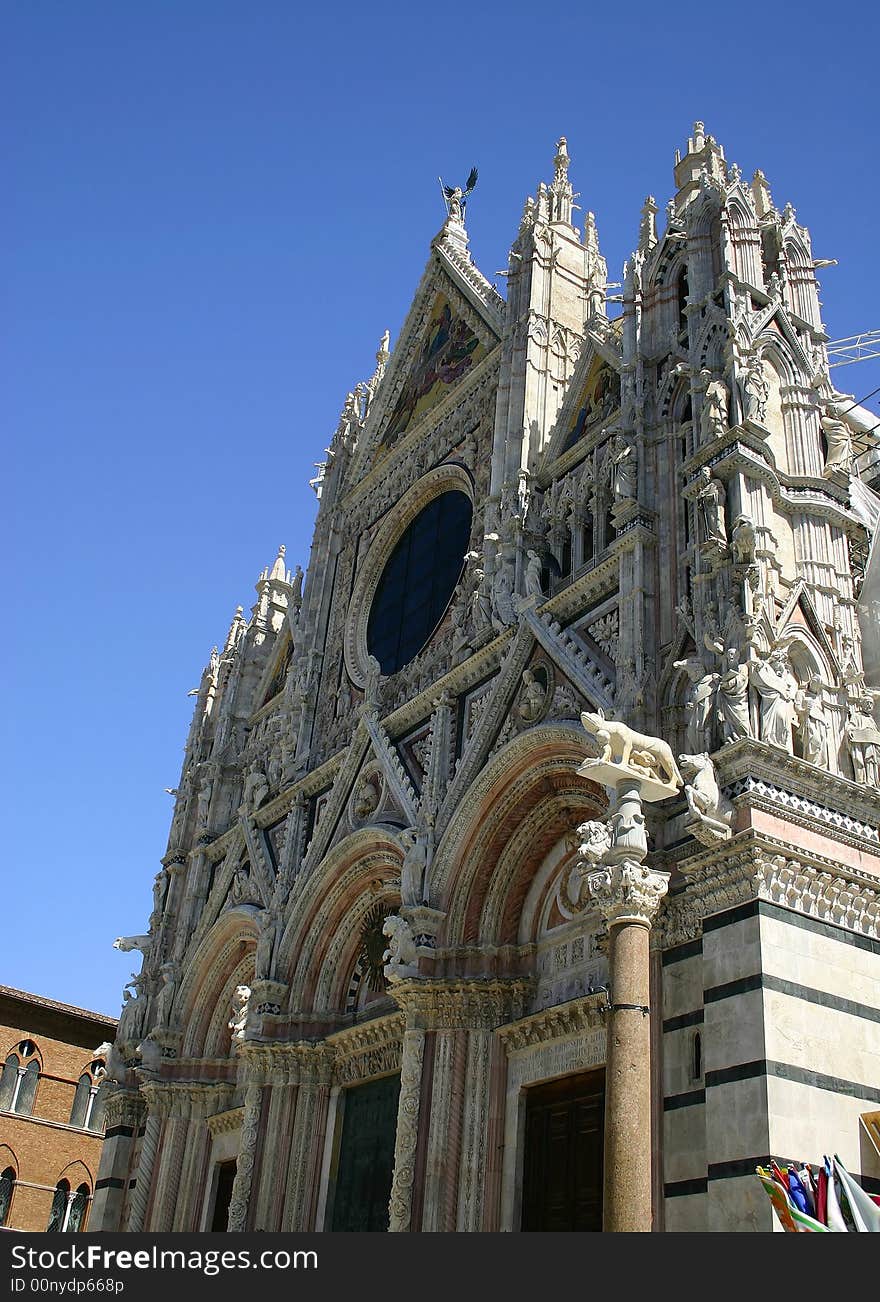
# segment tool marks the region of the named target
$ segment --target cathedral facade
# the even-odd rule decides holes
[[[503,299],[469,255],[463,191],[446,189],[448,212],[392,354],[384,336],[373,377],[352,389],[314,486],[320,502],[307,572],[289,570],[284,552],[261,574],[250,620],[240,610],[203,674],[147,933],[116,942],[145,956],[126,996],[111,1061],[106,1136],[90,1227],[108,1230],[769,1230],[772,1212],[753,1171],[768,1158],[817,1160],[835,1150],[869,1188],[880,1188],[880,1160],[864,1118],[880,1109],[880,735],[863,660],[857,597],[870,542],[858,502],[873,420],[831,383],[810,238],[791,205],[777,210],[763,172],[748,182],[699,122],[676,164],[665,218],[648,197],[615,318],[594,215],[575,227],[566,140],[558,141],[553,180],[527,201],[511,251]]]

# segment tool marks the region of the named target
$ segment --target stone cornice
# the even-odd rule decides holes
[[[794,851],[788,843],[763,834],[748,832],[679,864],[686,879],[685,888],[666,898],[651,936],[656,947],[665,948],[699,937],[704,918],[757,898],[874,939],[880,939],[880,879],[819,855],[800,850]]]
[[[499,1027],[496,1031],[508,1054],[551,1040],[570,1037],[604,1029],[604,1012],[608,995],[604,992],[587,996],[557,1005],[504,1026]]]
[[[712,755],[720,781],[733,800],[744,799],[754,804],[761,796],[758,782],[800,798],[819,809],[830,811],[842,816],[834,826],[835,834],[839,830],[877,845],[880,820],[880,792],[824,770],[820,770],[803,760],[754,739],[746,738],[721,748]],[[783,802],[770,800],[775,812],[787,815]],[[747,782],[751,783],[749,790],[741,786]],[[855,823],[865,824],[861,832]]]

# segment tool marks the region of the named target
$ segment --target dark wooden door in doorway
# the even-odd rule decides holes
[[[346,1090],[343,1103],[342,1132],[333,1205],[331,1230],[336,1231],[360,1232],[364,1231],[385,1232],[388,1228],[400,1081],[399,1075],[378,1079]]]
[[[603,1069],[567,1077],[527,1090],[523,1188],[522,1231],[602,1231],[603,1140],[605,1075]]]

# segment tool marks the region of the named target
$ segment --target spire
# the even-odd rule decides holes
[[[587,320],[594,316],[606,314],[607,263],[600,250],[598,232],[594,212],[588,211],[585,218],[584,231],[586,288],[587,296]]]
[[[550,198],[550,221],[571,224],[574,193],[568,177],[569,157],[566,137],[562,136],[557,143],[557,152],[554,159],[555,175],[549,190]]]
[[[641,211],[641,219],[638,246],[639,250],[646,253],[657,243],[656,218],[658,209],[653,195],[648,195]]]
[[[224,655],[229,652],[234,651],[237,645],[246,628],[246,622],[243,616],[243,606],[237,605],[224,646]]]
[[[680,151],[676,150],[674,173],[678,194],[675,198],[679,212],[700,189],[701,185],[714,183],[720,185],[726,184],[727,172],[723,149],[711,134],[706,133],[704,122],[695,121],[692,135],[688,139],[686,152],[683,158]]]
[[[286,566],[285,556],[286,548],[282,543],[272,568],[264,567],[255,586],[259,598],[252,609],[253,625],[257,633],[257,643],[262,640],[262,633],[269,627],[276,632],[281,625],[287,609],[292,589],[292,577]]]
[[[285,557],[286,548],[284,544],[280,544],[277,556],[269,576],[270,581],[276,580],[289,585],[291,581],[290,572],[286,570]]]

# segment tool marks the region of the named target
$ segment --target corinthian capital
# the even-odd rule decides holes
[[[586,882],[591,898],[610,926],[625,921],[633,921],[650,927],[668,888],[669,874],[652,870],[633,860],[625,860],[620,863],[608,866],[587,876]]]

